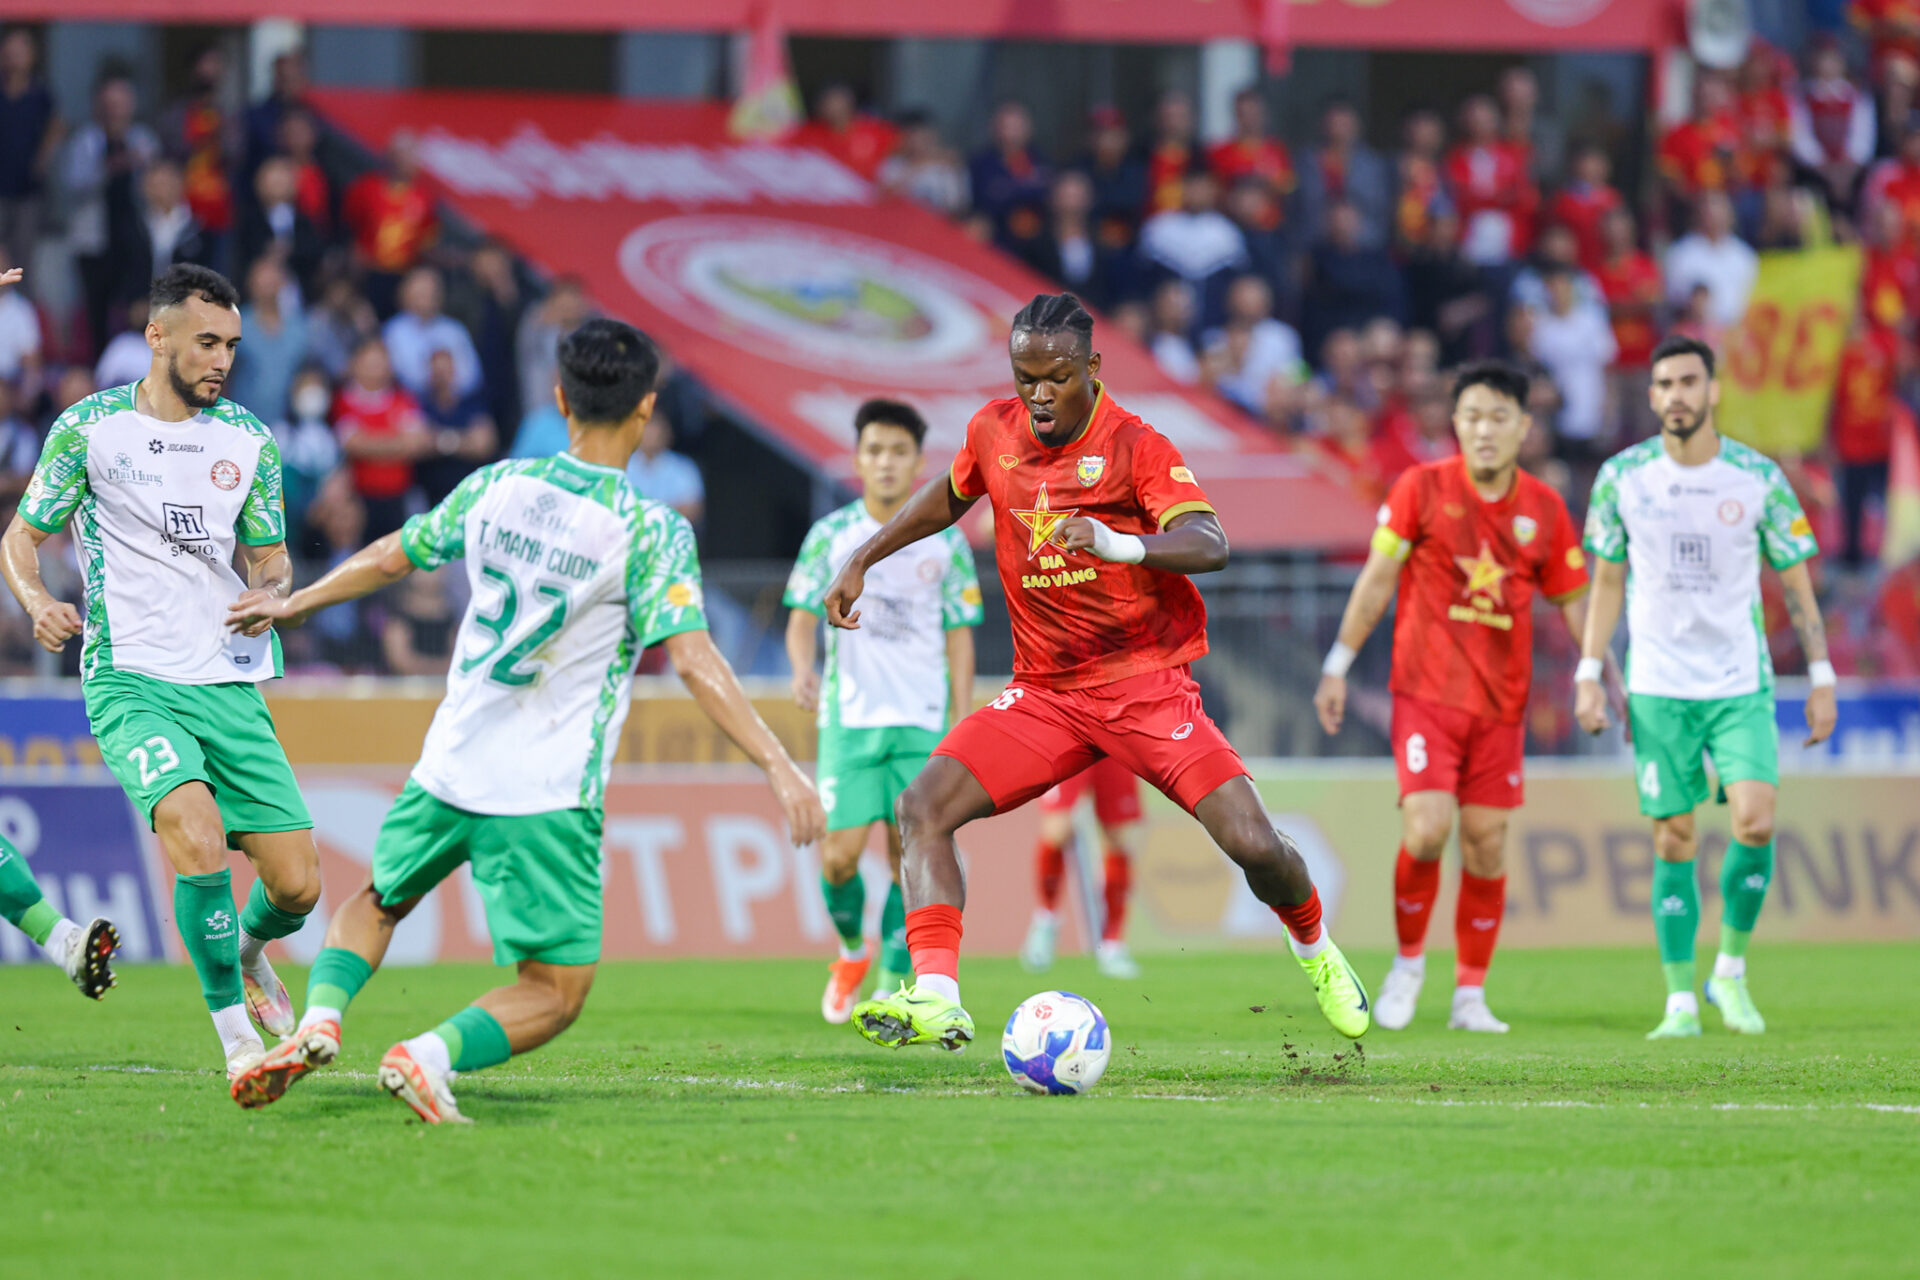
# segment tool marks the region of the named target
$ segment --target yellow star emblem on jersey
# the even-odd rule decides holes
[[[1500,598],[1502,581],[1511,571],[1495,560],[1487,542],[1482,539],[1477,557],[1455,556],[1455,562],[1468,579],[1462,595],[1489,594]]]
[[[1048,544],[1058,545],[1055,539],[1066,522],[1077,514],[1077,507],[1055,512],[1051,507],[1046,485],[1042,483],[1032,509],[1010,509],[1010,514],[1030,529],[1029,559],[1034,558]]]

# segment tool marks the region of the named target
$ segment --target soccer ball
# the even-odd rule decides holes
[[[1103,1075],[1111,1054],[1108,1024],[1093,1002],[1070,992],[1048,991],[1031,996],[1012,1013],[1005,1027],[1002,1044],[1003,1059],[1014,1080],[1030,1091],[1042,1094],[1079,1094],[1090,1090]]]

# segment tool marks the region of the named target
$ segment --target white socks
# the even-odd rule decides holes
[[[319,1023],[330,1021],[339,1025],[343,1018],[343,1010],[317,1005],[308,1007],[301,1018],[295,1035],[303,1033]]]
[[[915,985],[922,991],[938,995],[955,1003],[959,1003],[959,989],[956,977],[930,974],[918,977]]]
[[[868,945],[863,937],[857,948],[850,948],[844,940],[839,941],[839,959],[844,960],[856,960],[867,957],[868,951]]]
[[[1746,970],[1745,956],[1735,957],[1722,952],[1717,954],[1712,975],[1717,978],[1728,979],[1744,978]]]
[[[261,1038],[251,1025],[245,1001],[211,1013],[212,1021],[221,1039],[226,1055],[231,1058],[236,1048],[245,1043],[261,1044]]]
[[[1396,953],[1392,961],[1391,967],[1392,971],[1409,974],[1416,979],[1423,979],[1425,970],[1425,954],[1409,957]]]
[[[452,1071],[449,1045],[434,1032],[427,1032],[404,1042],[406,1049],[418,1063],[444,1076]]]
[[[1303,960],[1313,959],[1323,953],[1331,940],[1323,924],[1318,935],[1312,943],[1302,943],[1293,937],[1289,931],[1288,937],[1289,945],[1296,956]]]
[[[1684,1012],[1697,1017],[1699,1013],[1697,998],[1692,991],[1673,992],[1667,996],[1665,1009],[1666,1013]]]
[[[269,940],[254,937],[242,927],[239,931],[238,944],[239,961],[243,970],[251,969],[258,963]]]
[[[1485,1003],[1484,988],[1480,986],[1463,986],[1455,987],[1452,998],[1455,1007],[1466,1001],[1477,1001],[1481,1003]]]
[[[83,927],[70,919],[62,917],[52,928],[45,942],[40,946],[43,952],[55,965],[64,969],[67,962],[67,949],[71,936]]]

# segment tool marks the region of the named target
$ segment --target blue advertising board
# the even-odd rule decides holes
[[[100,914],[114,920],[122,939],[121,961],[160,961],[169,958],[150,863],[139,818],[117,784],[103,771],[0,770],[0,831],[24,856],[42,890],[56,908],[81,921]],[[0,964],[41,960],[40,951],[23,934],[0,921]]]
[[[1838,720],[1834,734],[1824,744],[1808,750],[1802,746],[1806,736],[1805,703],[1807,688],[1805,680],[1782,680],[1777,693],[1776,713],[1780,734],[1782,759],[1811,763],[1822,760],[1883,766],[1920,764],[1920,683],[1881,682],[1872,684],[1843,680],[1838,699]]]

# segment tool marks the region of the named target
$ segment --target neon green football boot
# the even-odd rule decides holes
[[[962,1051],[974,1036],[973,1020],[960,1004],[930,992],[921,991],[917,986],[862,1002],[853,1009],[852,1021],[861,1035],[875,1044],[895,1048],[929,1043],[952,1052]]]
[[[1312,958],[1297,958],[1313,985],[1320,1009],[1334,1029],[1350,1039],[1357,1039],[1369,1029],[1371,1022],[1370,1001],[1362,980],[1329,937],[1324,950]]]
[[[1765,1021],[1752,1000],[1744,976],[1726,978],[1715,976],[1709,978],[1705,986],[1706,1000],[1720,1011],[1726,1029],[1731,1032],[1746,1034],[1760,1034],[1765,1032]]]
[[[1660,1023],[1644,1037],[1650,1041],[1659,1039],[1697,1037],[1702,1034],[1701,1021],[1697,1013],[1681,1009],[1667,1011]]]

